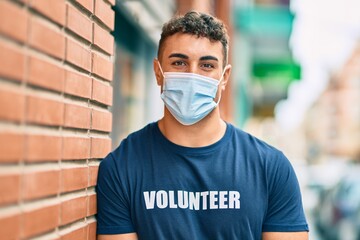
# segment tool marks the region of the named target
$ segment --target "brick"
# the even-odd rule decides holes
[[[112,30],[114,30],[115,13],[114,12],[111,8],[111,6],[107,4],[102,0],[95,0],[95,10],[94,10],[96,17],[100,19],[104,24]]]
[[[107,80],[111,81],[113,77],[113,63],[109,60],[105,58],[100,56],[97,54],[93,53],[93,67],[92,72],[97,75]]]
[[[87,226],[86,226],[78,229],[76,229],[72,231],[65,234],[60,234],[62,235],[60,239],[63,240],[74,240],[87,239]]]
[[[90,139],[88,138],[74,137],[64,137],[63,140],[63,144],[62,159],[64,160],[85,159],[89,158],[90,146]]]
[[[14,80],[21,81],[24,79],[25,65],[25,56],[21,50],[4,44],[0,41],[0,76]]]
[[[9,121],[20,122],[24,119],[25,111],[25,97],[21,92],[17,94],[14,90],[10,90],[2,89],[0,87],[0,119]]]
[[[61,126],[63,123],[64,104],[61,102],[39,97],[32,96],[28,96],[26,101],[27,103],[27,110],[26,118],[27,122],[39,124],[57,126]]]
[[[85,70],[90,71],[91,69],[91,54],[90,50],[87,49],[81,45],[70,39],[67,39],[66,59],[69,63],[73,64]]]
[[[0,14],[1,18],[0,25],[0,33],[1,33],[13,39],[21,42],[25,42],[26,41],[28,24],[27,23],[27,13],[25,10],[9,1],[0,1]]]
[[[91,222],[93,223],[88,224],[88,240],[96,240],[96,222]]]
[[[104,158],[111,150],[111,139],[107,138],[91,138],[91,152],[90,157],[93,158]]]
[[[90,42],[92,41],[92,23],[88,17],[84,15],[78,10],[74,7],[70,5],[67,5],[67,28],[69,29],[76,34]]]
[[[8,204],[11,203],[15,203],[19,201],[20,185],[20,175],[18,174],[7,174],[5,175],[0,175],[0,192],[3,194],[0,194],[0,205]]]
[[[55,204],[53,205],[47,206],[40,208],[32,210],[26,210],[23,216],[23,234],[22,238],[25,238],[49,231],[55,228],[59,225],[59,218],[60,212],[59,214],[60,204]]]
[[[14,214],[3,216],[0,215],[0,236],[5,239],[20,239],[19,232],[20,234],[21,215],[18,213],[14,213]]]
[[[85,195],[84,197],[80,197],[68,200],[61,203],[61,225],[64,225],[72,222],[79,219],[84,218],[86,217],[87,211],[87,198]]]
[[[63,34],[58,30],[56,30],[48,26],[43,22],[33,17],[31,20],[31,25],[29,37],[29,45],[39,50],[56,58],[60,59],[64,59],[65,53],[65,38]]]
[[[4,133],[0,133],[0,163],[9,162],[18,162],[23,158],[24,148],[24,135],[15,133],[10,133],[2,132]]]
[[[65,85],[64,92],[68,94],[85,98],[91,98],[92,82],[90,77],[76,73],[77,72],[68,71],[66,72]]]
[[[25,161],[28,162],[51,161],[57,161],[61,159],[62,149],[62,138],[57,136],[37,135],[26,135],[26,148]]]
[[[65,1],[61,0],[51,0],[53,1],[45,0],[31,0],[31,4],[30,6],[38,11],[50,19],[61,25],[65,25],[65,14],[66,12]]]
[[[81,5],[86,9],[91,12],[93,12],[93,8],[94,0],[76,0],[76,2],[77,2]]]
[[[86,188],[87,187],[88,177],[88,167],[73,167],[71,168],[66,168],[62,169],[61,180],[61,192],[65,192],[77,190]]]
[[[91,129],[107,132],[110,132],[112,128],[112,114],[113,113],[109,112],[100,111],[93,109],[92,114],[92,124]]]
[[[93,79],[92,92],[92,100],[94,100],[100,103],[110,106],[112,105],[113,97],[113,90],[112,86],[108,85],[105,84],[97,80]]]
[[[96,194],[92,194],[88,196],[88,201],[87,201],[88,203],[87,216],[91,216],[96,214],[97,212],[97,201]]]
[[[113,55],[114,51],[114,38],[111,34],[111,33],[101,27],[95,23],[94,26],[94,44],[106,52],[111,55]]]
[[[29,60],[29,70],[28,77],[27,81],[32,84],[56,91],[61,92],[63,91],[65,78],[65,72],[63,68],[47,61],[31,56]]]
[[[97,166],[89,166],[89,180],[88,187],[93,186],[95,186],[97,183],[98,169],[100,168]]]
[[[58,193],[60,189],[60,170],[43,170],[41,171],[34,171],[25,173],[23,177],[22,188],[22,199],[27,200],[34,199],[47,196],[54,195]]]
[[[77,128],[88,129],[90,128],[91,113],[91,109],[86,107],[79,106],[71,104],[65,104],[65,115],[64,126],[67,127]]]

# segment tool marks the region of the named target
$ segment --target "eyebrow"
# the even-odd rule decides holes
[[[199,59],[202,60],[213,60],[218,61],[218,58],[214,57],[215,56],[207,55],[209,56],[204,56]]]
[[[174,57],[177,58],[189,59],[190,58],[186,55],[179,53],[172,53],[174,54],[170,54],[169,57],[170,58]]]
[[[189,59],[189,57],[187,55],[179,53],[173,53],[169,55],[169,58],[173,58],[172,57],[176,58]],[[207,60],[213,60],[218,61],[218,58],[215,57],[210,55],[206,55],[208,56],[204,56],[200,57],[201,62],[202,61]]]

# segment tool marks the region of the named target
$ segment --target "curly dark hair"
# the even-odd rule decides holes
[[[227,63],[227,58],[229,42],[229,37],[224,23],[218,19],[212,16],[207,14],[195,11],[191,11],[182,16],[176,16],[172,18],[167,22],[163,26],[157,54],[159,58],[164,42],[168,37],[180,32],[181,33],[196,35],[198,37],[205,37],[214,42],[216,41],[220,41],[223,47],[223,57],[224,55],[223,68]]]

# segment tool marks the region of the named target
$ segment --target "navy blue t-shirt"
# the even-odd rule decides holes
[[[97,188],[98,211],[97,216],[97,234],[116,234],[136,232],[140,239],[261,239],[262,232],[285,232],[308,231],[308,226],[304,214],[299,186],[295,173],[289,161],[281,152],[252,136],[228,124],[225,135],[217,142],[205,147],[193,148],[176,145],[165,138],[159,129],[157,123],[152,123],[123,140],[119,147],[109,154],[100,164]]]

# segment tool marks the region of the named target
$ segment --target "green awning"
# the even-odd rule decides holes
[[[293,15],[288,8],[278,6],[276,7],[257,7],[252,8],[248,8],[242,9],[243,8],[236,9],[234,15],[235,19],[235,27],[241,31],[246,32],[252,35],[274,35],[278,36],[280,35],[285,36],[289,36],[291,32],[292,25],[293,19]]]

